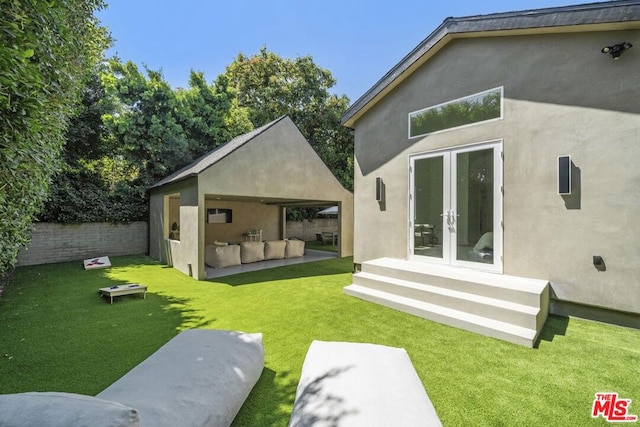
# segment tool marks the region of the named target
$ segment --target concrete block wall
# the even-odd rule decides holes
[[[146,221],[140,221],[127,224],[97,223],[71,224],[41,223],[35,223],[33,227],[31,243],[20,251],[17,262],[17,266],[25,266],[79,260],[99,256],[116,256],[144,254],[148,254],[148,225]]]
[[[316,239],[316,233],[321,232],[333,232],[338,231],[338,222],[337,218],[315,218],[310,221],[306,219],[302,221],[286,221],[286,237],[289,238],[293,237],[307,241]]]
[[[39,223],[33,224],[32,238],[29,246],[21,250],[18,257],[17,266],[25,266],[79,260],[99,256],[117,256],[143,254],[148,254],[149,234],[147,221],[140,221],[127,224],[97,223],[71,224]],[[305,240],[315,240],[317,232],[338,231],[338,222],[336,218],[318,218],[311,221],[287,221],[287,237],[293,237]]]

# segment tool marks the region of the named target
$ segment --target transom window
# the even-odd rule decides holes
[[[502,118],[502,108],[503,88],[499,87],[458,99],[409,113],[409,138],[412,138],[448,129],[456,128]]]

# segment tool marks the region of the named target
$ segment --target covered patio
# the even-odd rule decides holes
[[[353,195],[340,184],[303,136],[289,117],[284,116],[247,134],[237,137],[155,184],[150,189],[150,255],[199,280],[224,274],[205,266],[205,247],[218,244],[236,244],[247,241],[273,241],[296,238],[288,233],[286,223],[286,209],[297,207],[338,207],[338,257],[353,255]],[[250,269],[251,263],[227,268]],[[253,269],[264,263],[278,264],[260,260]],[[279,262],[294,262],[293,258]]]

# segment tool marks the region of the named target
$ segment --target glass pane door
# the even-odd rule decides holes
[[[455,259],[459,261],[466,261],[493,264],[494,250],[494,169],[493,148],[459,153],[455,155],[455,185],[453,189],[456,193],[455,204],[455,226],[456,244]]]
[[[414,255],[427,256],[442,259],[444,254],[443,247],[443,208],[445,204],[444,180],[445,158],[448,165],[448,155],[437,155],[414,160],[413,169],[413,216],[411,236]]]
[[[502,179],[501,142],[466,147],[439,153],[411,157],[411,186],[410,207],[412,214],[410,225],[410,250],[413,257],[431,261],[501,271],[502,239],[502,195],[501,191]]]

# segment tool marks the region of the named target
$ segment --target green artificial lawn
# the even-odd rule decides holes
[[[266,365],[261,377],[233,424],[239,426],[287,426],[304,357],[312,339],[377,343],[406,348],[444,426],[593,426],[609,424],[602,418],[592,419],[590,415],[595,392],[611,391],[631,400],[630,413],[640,415],[640,331],[586,321],[551,316],[546,324],[538,348],[531,349],[445,326],[344,295],[342,289],[351,282],[352,258],[346,258],[290,266],[199,282],[146,257],[112,257],[112,269],[84,271],[80,262],[19,268],[0,300],[0,393],[31,391],[62,391],[96,395],[178,333],[187,328],[220,328],[264,333]],[[141,283],[149,286],[146,301],[139,295],[118,297],[112,306],[97,294],[97,288],[126,283]]]

